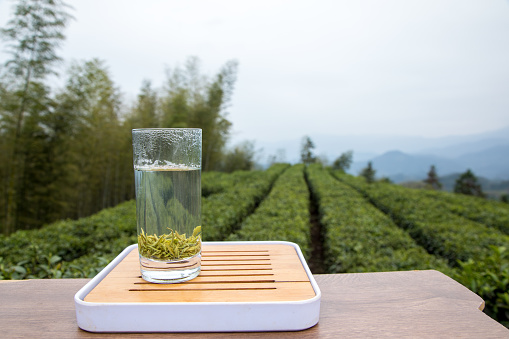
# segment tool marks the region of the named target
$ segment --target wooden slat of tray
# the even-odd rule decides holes
[[[138,254],[137,250],[131,251],[85,298],[85,302],[117,303],[130,302],[261,302],[274,301],[278,302],[307,300],[314,297],[315,293],[307,275],[294,248],[288,245],[273,244],[253,245],[208,245],[204,244],[202,254],[202,271],[198,277],[190,281],[177,284],[153,284],[141,279]]]

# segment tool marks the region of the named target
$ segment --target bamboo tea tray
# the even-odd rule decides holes
[[[298,246],[289,242],[204,242],[202,250],[202,267],[200,275],[193,280],[176,284],[154,284],[141,280],[137,245],[130,245],[104,269],[74,296],[78,326],[84,330],[94,332],[221,332],[244,331],[293,331],[306,329],[318,323],[319,318],[321,293]]]

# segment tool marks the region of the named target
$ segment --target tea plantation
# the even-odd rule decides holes
[[[505,325],[509,326],[509,204],[439,191],[417,190],[382,182],[368,183],[362,178],[323,168],[318,164],[307,166],[301,165],[276,164],[264,171],[240,171],[232,173],[204,172],[202,176],[202,217],[203,237],[205,241],[260,240],[279,240],[295,242],[299,245],[314,272],[337,273],[435,269],[448,275],[481,296],[486,302],[485,312]],[[93,277],[127,246],[136,242],[136,208],[133,200],[87,218],[61,221],[33,231],[19,231],[7,237],[0,235],[0,279],[61,278]]]

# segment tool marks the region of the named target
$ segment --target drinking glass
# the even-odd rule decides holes
[[[199,275],[201,266],[201,169],[202,147],[202,130],[195,128],[158,128],[154,129],[132,129],[135,182],[138,244],[141,275],[144,280],[155,283],[175,283],[190,280]]]

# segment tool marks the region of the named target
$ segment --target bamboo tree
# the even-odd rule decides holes
[[[212,170],[220,168],[225,146],[231,129],[231,123],[226,118],[226,110],[230,101],[236,79],[237,61],[229,61],[224,65],[216,76],[211,79],[201,75],[199,60],[194,57],[188,59],[184,68],[178,67],[167,72],[167,81],[161,101],[161,121],[162,127],[170,127],[174,128],[185,127],[203,128],[203,152],[202,166],[203,170]]]
[[[216,76],[214,81],[208,85],[205,105],[195,111],[194,120],[204,130],[203,135],[203,163],[202,165],[204,170],[217,170],[220,168],[225,146],[228,139],[232,124],[227,120],[225,111],[228,106],[232,94],[236,76],[237,63],[234,61],[229,61]]]
[[[3,39],[12,42],[7,44],[7,50],[11,57],[5,65],[12,78],[16,83],[17,91],[21,90],[20,96],[20,103],[17,111],[16,128],[16,136],[20,136],[26,106],[29,98],[27,94],[33,81],[43,80],[50,74],[56,74],[53,67],[61,58],[56,54],[56,50],[65,38],[63,31],[70,16],[65,10],[67,6],[62,1],[54,0],[20,0],[16,6],[14,16],[8,23],[7,28],[0,30]]]
[[[49,150],[47,172],[55,179],[52,185],[49,186],[45,197],[51,205],[51,209],[48,210],[48,218],[52,221],[60,219],[76,217],[73,212],[74,202],[76,199],[75,179],[78,175],[79,169],[77,165],[79,154],[72,152],[73,148],[72,145],[76,142],[76,138],[79,122],[78,117],[71,102],[65,100],[65,96],[62,92],[56,96],[54,105],[55,109],[45,117],[44,122],[50,132],[47,138],[47,142]]]
[[[128,116],[129,124],[131,128],[154,128],[159,127],[158,106],[158,96],[155,90],[153,89],[150,81],[145,80],[142,85],[141,90],[135,105],[131,110]]]
[[[62,106],[66,107],[70,110],[68,114],[75,117],[76,130],[74,140],[70,145],[72,153],[76,155],[78,174],[74,180],[77,193],[75,204],[76,217],[86,216],[103,208],[112,206],[117,199],[116,193],[119,189],[120,176],[118,159],[121,152],[121,124],[119,120],[120,98],[119,91],[114,85],[103,62],[95,59],[82,63],[73,65],[69,72],[69,77],[63,98]]]
[[[15,228],[29,229],[37,228],[51,221],[51,212],[55,206],[49,196],[49,190],[53,183],[59,179],[52,175],[51,149],[48,140],[49,132],[44,123],[45,118],[51,113],[54,105],[53,101],[50,97],[48,88],[39,83],[33,82],[29,92],[32,96],[25,107],[27,113],[19,141],[19,146],[22,151],[20,168],[24,169],[20,174],[16,200],[17,211],[15,211],[18,223]]]
[[[19,0],[15,6],[13,18],[7,23],[7,27],[0,31],[1,36],[7,43],[7,51],[11,56],[5,65],[4,74],[9,80],[10,104],[8,109],[2,109],[2,123],[5,127],[3,131],[10,144],[7,151],[8,173],[8,182],[5,191],[6,196],[5,200],[4,233],[10,233],[18,227],[18,211],[25,206],[20,206],[21,193],[32,188],[26,186],[25,161],[30,158],[26,155],[30,150],[23,148],[31,144],[34,133],[41,119],[50,108],[40,104],[48,101],[40,95],[49,96],[49,91],[45,89],[41,91],[44,79],[49,75],[55,73],[54,66],[60,59],[55,52],[64,39],[63,30],[70,17],[66,12],[67,6],[60,0]],[[26,119],[31,119],[32,130],[26,132]],[[23,141],[24,136],[29,139]]]

